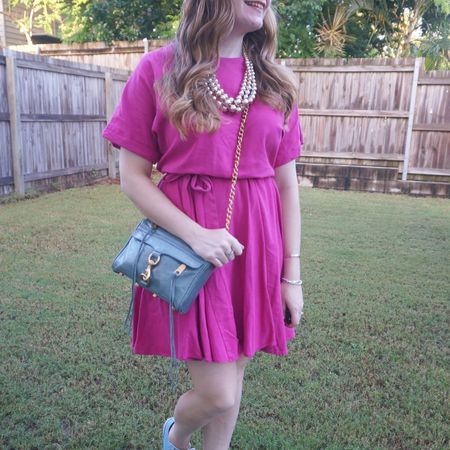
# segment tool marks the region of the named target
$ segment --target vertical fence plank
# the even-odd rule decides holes
[[[411,151],[411,142],[415,111],[417,91],[420,67],[422,63],[422,58],[416,58],[415,60],[413,76],[411,90],[409,110],[407,126],[405,143],[404,152],[404,156],[402,174],[402,180],[406,182],[409,167],[409,163]]]
[[[6,84],[8,107],[10,118],[10,126],[11,142],[13,169],[14,191],[22,198],[25,194],[25,187],[23,167],[23,159],[22,136],[20,110],[20,91],[18,85],[16,59],[12,56],[6,56]]]
[[[107,122],[109,122],[112,116],[114,110],[113,87],[113,80],[111,72],[105,72],[105,88],[106,110],[106,114]],[[108,158],[108,174],[110,178],[115,179],[117,178],[116,163],[116,156],[112,145],[109,141],[107,144]]]

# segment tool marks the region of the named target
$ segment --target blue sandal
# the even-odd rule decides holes
[[[174,417],[169,417],[165,422],[163,426],[163,450],[180,450],[172,444],[169,440],[169,433],[170,429],[175,422],[175,421]],[[188,450],[194,450],[196,449],[191,447],[191,443],[189,441],[189,445]]]

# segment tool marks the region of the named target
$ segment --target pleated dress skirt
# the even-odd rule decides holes
[[[245,247],[242,254],[221,267],[216,267],[188,312],[184,314],[174,311],[174,331],[177,360],[204,360],[210,362],[235,362],[241,354],[251,358],[259,351],[280,355],[288,355],[287,342],[295,337],[295,329],[285,326],[282,306],[280,281],[283,265],[283,240],[280,195],[274,177],[238,179],[230,228],[230,233],[238,239]],[[203,227],[212,229],[225,227],[226,215],[231,184],[231,179],[199,174],[166,174],[158,184],[159,189],[180,209]],[[131,350],[134,354],[170,356],[169,304],[140,287],[136,287],[135,305],[132,324]]]

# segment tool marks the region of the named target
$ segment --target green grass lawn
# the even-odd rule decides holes
[[[232,442],[232,449],[440,449],[449,448],[449,363],[448,359],[450,279],[450,204],[449,200],[302,188],[302,277],[304,281],[305,317],[286,358],[258,352],[247,369],[240,416]],[[173,393],[166,383],[170,360],[157,356],[132,356],[122,323],[129,301],[129,281],[111,272],[111,261],[141,216],[116,185],[100,185],[54,193],[0,207],[0,447],[7,449],[160,449],[161,429],[164,419],[171,415],[178,396],[190,387],[187,369],[182,365],[179,392]],[[202,448],[198,431],[191,440],[198,450]]]

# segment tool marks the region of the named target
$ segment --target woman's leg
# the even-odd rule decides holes
[[[229,412],[235,405],[239,390],[238,375],[238,361],[227,363],[211,363],[203,361],[186,361],[192,378],[193,388],[180,396],[174,411],[175,423],[170,429],[169,440],[172,444],[181,449],[187,449],[192,433],[202,427],[219,415]]]
[[[241,355],[237,362],[237,388],[235,402],[234,406],[229,410],[215,417],[203,427],[202,433],[203,437],[203,450],[215,450],[222,449],[226,450],[229,448],[239,413],[242,394],[243,383],[245,368],[251,358]]]

